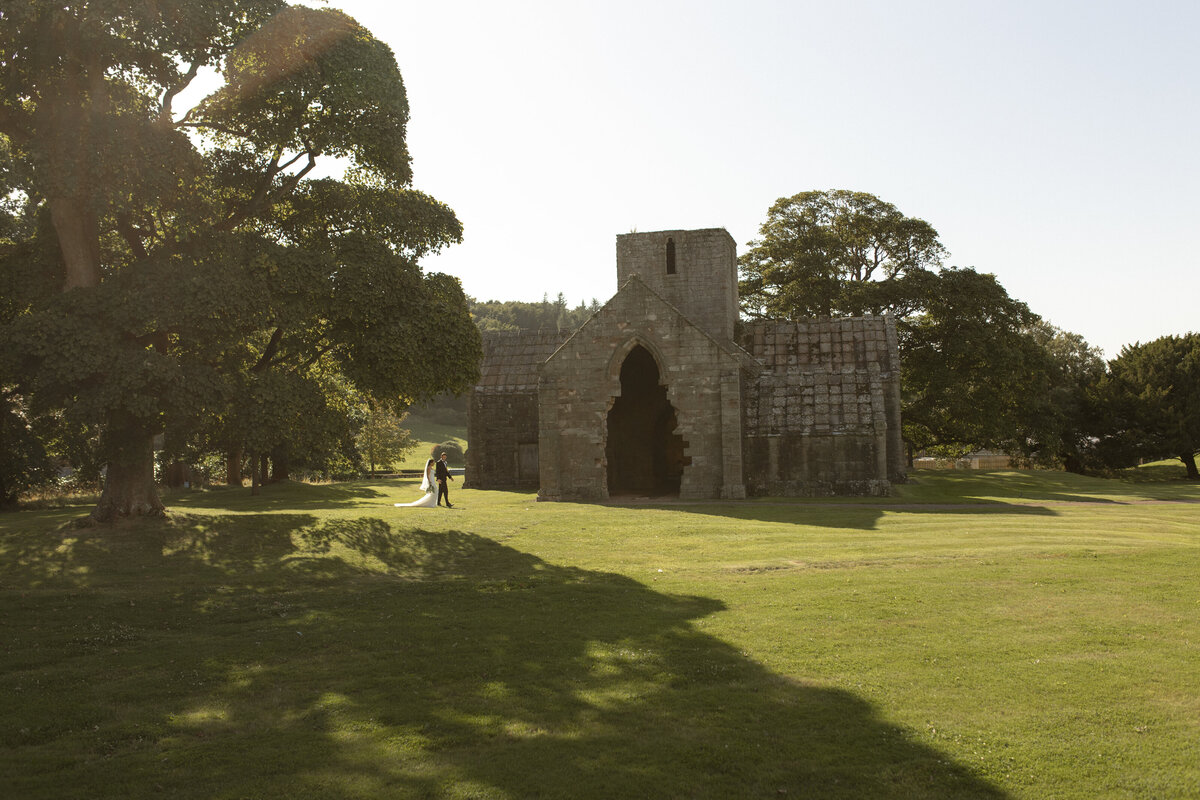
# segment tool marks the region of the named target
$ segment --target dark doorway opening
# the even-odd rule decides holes
[[[653,356],[640,344],[632,350],[623,362],[620,375],[621,391],[608,415],[606,453],[609,496],[637,494],[656,496],[679,494],[682,473],[687,460],[684,454],[686,443],[675,432],[677,425],[676,413],[666,396],[666,388],[659,383],[659,370]]]

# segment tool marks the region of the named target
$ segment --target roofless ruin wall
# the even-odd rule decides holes
[[[468,443],[464,488],[537,490],[539,483],[538,442],[539,428],[538,405],[538,369],[568,336],[569,332],[547,331],[485,332],[483,339],[483,359],[480,378],[469,397],[468,424]]]
[[[744,380],[744,463],[747,494],[792,496],[887,495],[892,481],[903,480],[904,464],[900,433],[898,349],[894,324],[888,316],[799,322],[755,322],[744,327],[741,344],[766,370]]]

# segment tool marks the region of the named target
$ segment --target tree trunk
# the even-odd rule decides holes
[[[1200,471],[1198,471],[1195,459],[1195,454],[1190,451],[1181,455],[1180,458],[1184,463],[1188,480],[1200,481]]]
[[[100,282],[98,228],[93,214],[82,199],[69,197],[57,197],[48,200],[51,217],[60,246],[66,268],[66,278],[63,289],[98,286]]]
[[[272,482],[288,481],[290,477],[289,462],[289,453],[286,445],[279,445],[272,450],[271,458],[272,466],[272,474],[271,478]]]
[[[176,461],[168,465],[164,472],[163,477],[164,484],[171,488],[178,488],[182,486],[189,480],[188,471],[188,464],[181,461]]]
[[[106,433],[108,444],[104,449],[111,455],[108,461],[104,487],[100,500],[90,516],[94,521],[108,523],[127,517],[163,517],[165,509],[158,495],[154,477],[154,433],[145,431],[139,423],[116,414],[109,421]],[[84,195],[48,198],[48,206],[66,268],[63,290],[98,287],[101,279],[97,220]]]
[[[261,495],[262,460],[257,454],[252,453],[250,458],[251,470],[251,483],[252,495]]]
[[[59,50],[65,56],[60,80],[47,87],[45,107],[37,110],[41,119],[43,140],[49,156],[48,169],[61,188],[47,197],[47,204],[66,268],[63,291],[81,287],[96,287],[101,283],[99,223],[92,202],[92,171],[88,160],[96,145],[94,121],[105,112],[107,106],[102,67],[99,63],[99,52],[85,46],[79,25],[69,25],[58,30],[59,39],[51,45],[51,50]]]
[[[269,456],[267,453],[262,453],[259,458],[259,477],[260,485],[264,485],[269,482],[269,469],[270,465]]]
[[[122,438],[124,442],[137,441],[136,445],[126,444],[118,449],[115,457],[108,462],[105,486],[100,500],[89,516],[97,522],[110,523],[126,517],[165,517],[165,508],[158,495],[154,479],[154,465],[153,434],[126,430]]]
[[[240,445],[229,450],[227,454],[226,465],[226,477],[225,481],[227,485],[241,487],[243,484],[242,472],[243,450]]]

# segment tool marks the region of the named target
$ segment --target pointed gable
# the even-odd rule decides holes
[[[719,363],[755,374],[763,370],[764,366],[733,341],[719,341],[689,319],[678,309],[655,291],[638,274],[628,276],[616,294],[558,347],[542,366],[543,373],[564,369],[577,370],[581,361],[609,361],[616,350],[635,338],[662,359],[668,353],[678,350],[684,342],[691,352],[708,349]],[[684,364],[696,359],[685,357],[681,359],[668,358],[660,366],[668,370],[682,369]]]

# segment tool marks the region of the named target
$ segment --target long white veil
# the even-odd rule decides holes
[[[393,506],[400,508],[431,508],[436,506],[435,495],[433,481],[433,462],[431,458],[425,469],[420,487],[422,491],[422,496],[417,500],[407,503],[394,503]]]

